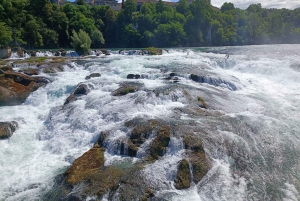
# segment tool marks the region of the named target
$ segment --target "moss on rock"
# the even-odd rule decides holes
[[[177,175],[174,181],[175,183],[175,188],[179,190],[189,188],[190,186],[191,180],[190,167],[188,161],[185,159],[184,159],[180,161],[177,170]]]

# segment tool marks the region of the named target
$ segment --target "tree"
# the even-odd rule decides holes
[[[0,22],[0,46],[5,46],[9,43],[8,42],[12,41],[12,32],[9,27],[8,28],[4,22]]]
[[[95,30],[93,30],[91,36],[92,42],[92,46],[96,48],[98,48],[102,45],[105,44],[105,41],[101,32],[97,29]]]
[[[78,33],[78,35],[75,30],[72,30],[73,36],[71,36],[72,41],[71,44],[75,50],[79,55],[88,55],[90,50],[91,42],[92,42],[88,34],[84,31],[80,29]]]
[[[223,13],[226,11],[234,10],[235,8],[233,3],[228,3],[226,2],[222,5],[221,10]]]

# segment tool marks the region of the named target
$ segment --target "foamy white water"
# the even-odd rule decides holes
[[[173,181],[175,177],[177,164],[185,155],[180,139],[172,138],[168,152],[156,162],[145,167],[143,174],[156,191],[155,196],[169,200],[284,200],[299,200],[300,182],[299,176],[300,168],[299,160],[300,154],[300,45],[272,45],[266,46],[228,47],[200,49],[194,48],[186,49],[173,49],[161,56],[123,55],[113,54],[109,56],[92,59],[83,66],[79,65],[53,76],[53,82],[31,94],[23,105],[0,108],[0,121],[16,120],[19,124],[19,128],[10,139],[0,141],[0,200],[37,200],[51,185],[55,176],[64,172],[75,159],[91,148],[101,131],[112,131],[113,135],[109,136],[105,159],[105,166],[124,160],[128,160],[134,163],[144,156],[152,137],[140,148],[136,158],[120,156],[117,142],[129,137],[123,127],[123,123],[136,117],[150,119],[158,118],[167,120],[172,118],[196,122],[199,129],[205,131],[202,137],[203,144],[207,157],[211,159],[212,167],[204,178],[198,183],[185,190],[176,190]],[[162,91],[175,85],[163,79],[171,72],[176,72],[179,76],[179,84],[187,91],[191,93],[196,90],[208,105],[210,111],[219,111],[220,116],[197,117],[185,115],[177,117],[174,109],[188,107],[189,101],[181,88],[170,88],[167,93],[161,93],[157,96],[153,91]],[[149,79],[138,80],[142,87],[146,89],[122,97],[112,96],[111,92],[117,89],[120,82],[127,81],[126,76],[130,74],[146,74]],[[85,82],[91,90],[89,94],[74,102],[63,106],[65,100],[79,82]],[[206,74],[212,79],[208,83],[198,83],[190,80],[190,74],[202,74]],[[84,77],[93,72],[101,72],[101,77],[85,81]],[[234,92],[227,83],[232,84],[238,88]],[[219,85],[215,80],[225,82]]]

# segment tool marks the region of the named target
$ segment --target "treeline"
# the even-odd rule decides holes
[[[81,0],[75,5],[68,3],[63,6],[58,6],[47,0],[0,0],[0,46],[20,45],[28,49],[37,48],[70,48],[74,34],[81,30],[87,33],[91,40],[92,48],[107,47],[147,47],[151,46],[162,47],[199,46],[247,45],[254,44],[285,43],[300,43],[300,7],[294,10],[282,9],[268,9],[262,8],[261,4],[252,4],[245,10],[238,9],[231,3],[226,3],[219,9],[212,6],[210,0],[195,0],[190,4],[185,0],[180,0],[175,8],[165,4],[160,0],[156,4],[150,3],[144,3],[138,12],[136,0],[129,0],[123,1],[121,11],[114,11],[108,6],[88,6]]]

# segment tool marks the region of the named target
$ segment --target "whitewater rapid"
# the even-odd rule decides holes
[[[0,140],[0,200],[10,201],[19,200],[38,200],[52,186],[55,176],[61,174],[72,164],[74,160],[90,149],[102,130],[111,130],[115,134],[109,138],[109,147],[105,153],[105,166],[124,160],[129,160],[134,163],[142,158],[144,153],[142,147],[135,158],[121,156],[117,153],[114,141],[126,137],[126,133],[120,127],[126,120],[140,117],[168,119],[173,117],[175,108],[183,108],[190,103],[179,89],[158,97],[150,96],[146,91],[138,91],[121,99],[111,96],[111,92],[117,89],[120,82],[127,81],[127,74],[145,74],[149,78],[138,80],[146,89],[153,90],[166,87],[170,84],[163,79],[171,72],[178,72],[181,84],[188,90],[193,89],[198,91],[209,106],[208,110],[219,112],[221,116],[193,117],[183,114],[178,118],[185,122],[194,121],[203,132],[202,140],[206,154],[211,160],[212,166],[208,173],[198,184],[194,184],[187,190],[176,190],[172,184],[178,163],[184,156],[182,141],[172,137],[167,154],[145,168],[144,175],[157,190],[155,196],[163,200],[197,200],[201,201],[212,200],[281,200],[290,201],[299,200],[300,184],[300,121],[300,45],[271,45],[266,46],[172,49],[160,56],[120,55],[115,51],[112,55],[92,58],[82,65],[73,63],[71,68],[65,67],[65,71],[45,76],[54,81],[32,93],[24,104],[18,106],[0,107],[0,121],[17,121],[20,127],[9,140]],[[198,83],[191,80],[189,74],[203,72],[214,78],[221,78],[235,85],[238,90],[232,90],[225,83],[217,86],[207,83]],[[71,104],[63,106],[66,99],[79,83],[87,83],[92,92]],[[101,73],[101,77],[86,81],[85,77],[94,72]]]

